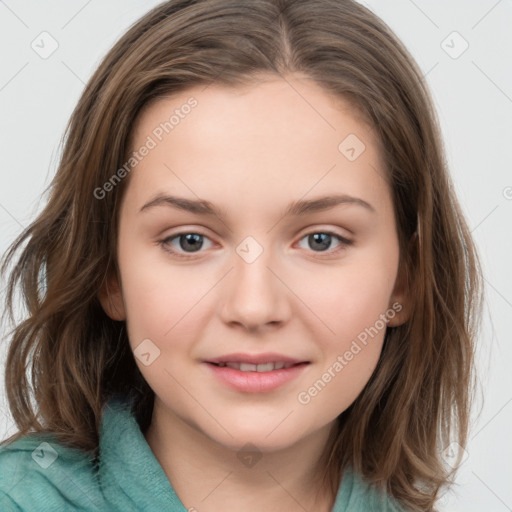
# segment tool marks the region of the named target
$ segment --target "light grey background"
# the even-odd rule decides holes
[[[512,212],[512,0],[446,1],[406,0],[363,2],[389,24],[410,50],[425,74],[432,91],[441,122],[448,158],[458,194],[481,254],[487,290],[483,329],[478,354],[483,401],[478,401],[482,412],[475,419],[465,460],[457,477],[457,486],[442,499],[441,509],[445,511],[505,512],[512,509],[512,445],[510,433],[512,421],[512,344],[509,332],[512,313],[512,280],[509,263],[512,258],[512,239],[510,225]],[[0,45],[1,49],[0,84],[0,173],[0,253],[4,252],[12,240],[34,217],[41,208],[40,195],[55,173],[60,139],[68,119],[86,82],[107,51],[129,25],[159,2],[134,0],[88,1],[70,1],[0,0]],[[0,395],[0,439],[15,431],[5,401],[5,389],[2,381]],[[39,45],[39,52],[50,49],[51,39],[40,35],[45,30],[59,44],[54,53],[44,60],[31,46]],[[5,329],[3,325],[0,363],[5,363]],[[0,282],[0,294],[6,284]],[[467,43],[466,52],[458,55]]]

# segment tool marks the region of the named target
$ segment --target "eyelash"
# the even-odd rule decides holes
[[[181,259],[193,259],[195,253],[190,253],[186,256],[179,252],[169,248],[169,241],[188,234],[194,234],[205,238],[209,238],[208,236],[198,232],[192,231],[187,231],[185,232],[180,232],[158,241],[163,250]],[[339,248],[334,250],[318,251],[311,251],[320,255],[326,253],[330,255],[335,254],[345,249],[349,246],[353,244],[353,241],[343,237],[334,232],[326,230],[327,231],[313,231],[304,235],[300,240],[302,240],[311,235],[318,234],[322,234],[331,236],[338,240],[341,244]],[[197,254],[201,252],[200,249]]]

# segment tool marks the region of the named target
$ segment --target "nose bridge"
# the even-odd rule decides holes
[[[223,313],[228,321],[241,323],[254,328],[259,324],[278,321],[283,319],[285,308],[283,308],[286,288],[275,275],[276,271],[274,267],[275,258],[270,249],[262,244],[255,237],[249,236],[240,242],[235,249],[234,266],[229,284],[229,290],[223,300]]]

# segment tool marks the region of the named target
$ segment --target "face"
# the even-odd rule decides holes
[[[214,442],[236,450],[250,441],[262,451],[279,450],[325,429],[356,399],[369,379],[379,359],[386,327],[404,323],[405,305],[398,283],[399,248],[392,199],[374,134],[343,101],[332,98],[311,80],[295,76],[289,80],[271,79],[243,88],[199,87],[152,104],[142,112],[134,131],[133,150],[145,155],[134,165],[119,211],[118,259],[120,282],[114,281],[101,299],[105,311],[115,320],[126,320],[130,344],[140,370],[155,393],[155,413],[185,423]]]

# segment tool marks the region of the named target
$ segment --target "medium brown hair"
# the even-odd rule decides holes
[[[6,298],[12,322],[17,285],[28,315],[12,329],[5,374],[9,407],[20,432],[3,442],[8,443],[30,432],[53,432],[63,443],[97,454],[102,407],[112,394],[130,392],[142,431],[150,424],[154,394],[137,368],[128,341],[125,324],[108,318],[97,299],[109,276],[117,273],[116,248],[119,205],[129,177],[122,181],[100,200],[94,195],[128,159],[133,128],[142,109],[152,101],[204,83],[234,87],[253,83],[258,76],[306,75],[335,97],[348,101],[373,128],[378,136],[394,202],[400,250],[399,274],[411,291],[411,316],[403,325],[387,328],[381,358],[371,378],[354,403],[340,415],[325,451],[325,480],[335,496],[344,467],[351,466],[369,482],[374,483],[412,510],[431,510],[441,490],[454,476],[444,463],[440,451],[453,441],[466,446],[474,381],[474,346],[480,318],[482,288],[480,262],[448,174],[437,116],[422,73],[404,46],[384,23],[368,9],[351,0],[173,0],[159,5],[134,24],[108,53],[88,83],[67,126],[61,160],[49,190],[48,204],[34,222],[14,241],[4,257],[3,273],[18,250],[22,250],[10,274]]]

